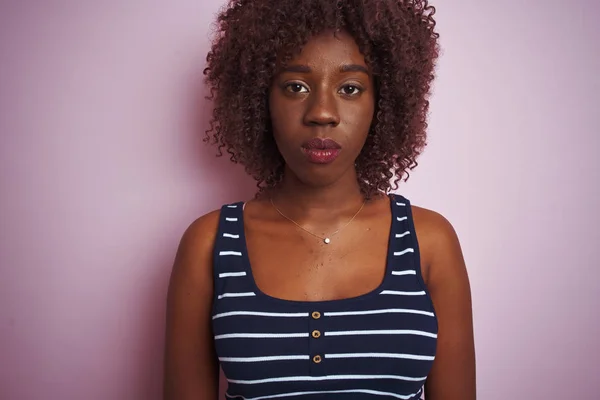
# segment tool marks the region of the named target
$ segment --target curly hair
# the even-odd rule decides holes
[[[425,147],[429,96],[434,75],[435,63],[439,54],[438,35],[435,31],[434,8],[425,0],[232,0],[217,16],[212,47],[208,54],[204,75],[214,106],[205,141],[218,145],[218,155],[222,157],[224,148],[233,162],[243,164],[247,173],[257,181],[258,193],[275,186],[282,180],[284,161],[277,148],[272,132],[269,112],[268,93],[279,62],[284,63],[290,60],[311,37],[327,30],[344,30],[352,35],[373,74],[376,90],[375,113],[366,142],[356,161],[356,170],[361,191],[367,198],[379,191],[387,192],[398,187],[398,181],[409,178],[409,171],[417,166],[417,158]]]

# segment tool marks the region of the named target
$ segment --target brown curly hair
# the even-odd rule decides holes
[[[353,36],[373,74],[376,90],[376,109],[367,140],[355,164],[361,192],[368,197],[379,191],[389,192],[390,188],[397,189],[399,180],[409,177],[409,171],[417,166],[416,159],[425,147],[429,96],[439,49],[434,19],[435,9],[427,0],[231,0],[218,16],[215,33],[204,74],[214,106],[205,141],[218,145],[218,155],[222,156],[225,149],[233,162],[242,164],[247,172],[257,181],[258,193],[275,186],[282,179],[284,162],[277,148],[272,132],[269,112],[268,93],[279,62],[288,62],[311,37],[329,29],[347,31]]]

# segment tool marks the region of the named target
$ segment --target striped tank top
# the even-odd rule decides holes
[[[419,399],[435,356],[437,337],[437,321],[430,297],[421,275],[418,245],[409,200],[394,194],[390,199],[392,218],[385,275],[379,287],[369,293],[348,299],[309,302],[291,301],[270,297],[259,290],[253,278],[244,235],[243,202],[222,206],[214,257],[214,295],[212,319],[215,349],[228,383],[227,398],[241,400],[292,398],[315,400],[350,399]]]

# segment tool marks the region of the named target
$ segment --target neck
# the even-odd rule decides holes
[[[364,202],[364,197],[360,190],[355,170],[350,171],[337,181],[327,186],[310,186],[300,181],[294,174],[287,170],[281,183],[269,193],[277,207],[289,217],[300,220],[305,219],[317,219],[324,222],[332,222],[341,218],[346,218],[348,214],[354,214]]]

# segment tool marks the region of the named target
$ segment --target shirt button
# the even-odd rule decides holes
[[[317,364],[321,363],[322,359],[323,358],[319,355],[315,355],[313,358],[313,362]]]
[[[312,312],[312,318],[315,319],[315,320],[320,318],[321,317],[321,313],[317,311],[313,311],[315,312]]]
[[[312,331],[312,337],[316,339],[320,337],[321,336],[321,332],[317,330],[313,330],[315,331]]]

